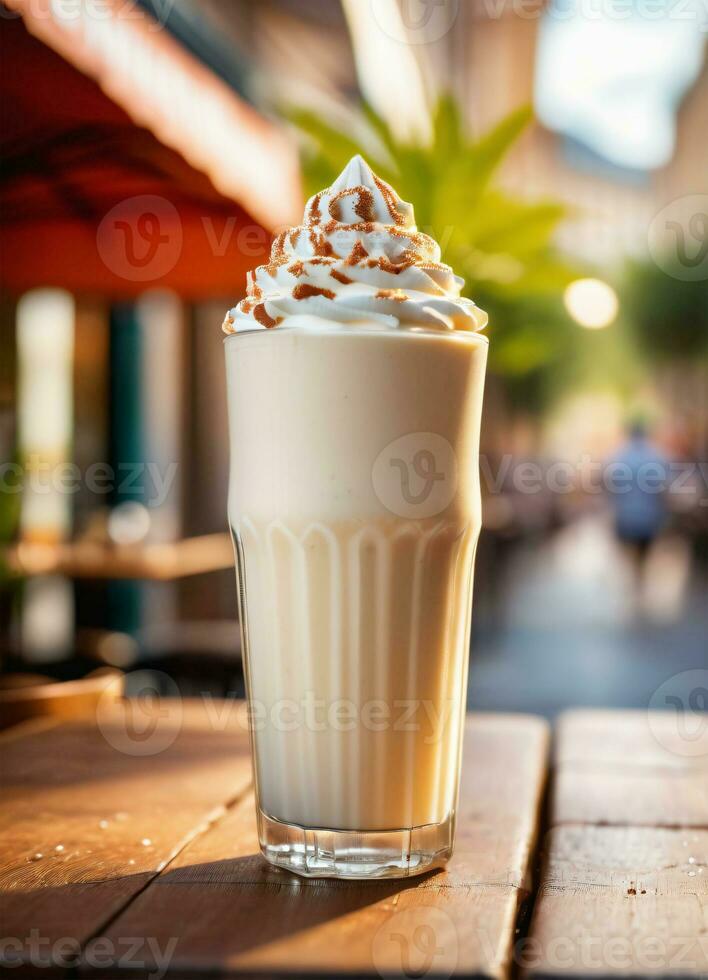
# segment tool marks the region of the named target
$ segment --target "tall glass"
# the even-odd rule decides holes
[[[229,517],[235,545],[246,680],[249,699],[260,845],[267,860],[303,875],[364,878],[405,876],[442,865],[452,853],[465,708],[474,557],[481,521],[478,460],[480,419],[488,342],[479,334],[457,331],[387,330],[365,325],[319,329],[313,325],[238,333],[225,339],[231,445]]]

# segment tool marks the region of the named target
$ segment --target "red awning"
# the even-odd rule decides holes
[[[7,0],[23,17],[0,17],[1,136],[2,176],[0,183],[0,285],[14,293],[39,285],[124,297],[155,287],[175,289],[187,299],[239,293],[246,272],[266,256],[272,229],[291,221],[300,213],[301,199],[296,157],[280,132],[257,114],[145,15],[131,6],[131,16],[120,21],[58,22],[53,12],[63,5]],[[217,152],[214,129],[223,135]],[[76,12],[84,6],[64,5]]]

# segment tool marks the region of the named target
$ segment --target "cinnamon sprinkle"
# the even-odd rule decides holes
[[[420,268],[425,271],[429,270],[452,273],[452,268],[444,263],[429,261],[429,262],[420,262]]]
[[[308,221],[308,224],[317,224],[321,218],[320,202],[324,192],[318,192],[313,198],[309,208],[307,217]]]
[[[387,299],[399,302],[407,301],[408,297],[401,289],[379,289],[375,295],[379,299]]]
[[[299,277],[307,274],[303,261],[297,261],[287,267],[287,271],[294,276]]]
[[[314,245],[314,251],[316,256],[336,257],[333,247],[329,241],[321,235]]]
[[[369,259],[366,265],[370,268],[378,268],[382,271],[390,274],[397,275],[414,265],[415,263],[409,260],[405,260],[399,263],[395,263],[385,256],[381,256],[378,258]]]
[[[290,261],[290,257],[284,253],[276,257],[271,257],[271,260],[265,265],[261,267],[269,276],[273,277],[281,266]]]
[[[390,186],[374,174],[373,177],[376,185],[384,200],[390,215],[396,225],[402,225],[406,219],[398,210],[396,202],[396,198]]]
[[[356,201],[353,206],[354,213],[364,222],[371,222],[375,221],[374,199],[370,190],[362,185],[339,191],[331,199],[328,206],[329,215],[337,222],[341,221],[341,201],[345,198],[356,195]]]
[[[368,188],[363,187],[359,189],[359,195],[357,203],[354,210],[356,214],[364,221],[375,221],[374,200],[373,195]]]
[[[253,313],[254,318],[264,327],[269,329],[275,327],[278,323],[282,322],[282,318],[273,318],[267,313],[264,303],[260,303],[254,308]]]
[[[298,284],[293,289],[292,294],[294,299],[299,300],[321,295],[329,299],[335,299],[335,295],[334,291],[327,289],[313,286],[309,284]]]
[[[401,239],[405,239],[409,240],[411,244],[420,248],[428,248],[435,245],[434,240],[424,233],[407,229],[403,230],[390,226],[387,230],[391,236]]]
[[[354,266],[359,262],[368,257],[368,253],[361,242],[357,241],[353,247],[349,255],[345,260],[346,264]]]
[[[404,234],[393,227],[370,221],[360,221],[349,223],[340,222],[334,219],[331,219],[322,226],[322,231],[326,234],[330,234],[340,231],[348,231],[346,232],[358,231],[370,234],[381,233],[384,228],[387,233],[396,234],[400,236]]]
[[[287,232],[282,232],[274,239],[271,250],[271,259],[274,260],[280,259],[285,255],[284,249]]]
[[[329,273],[331,277],[343,284],[349,284],[355,281],[343,273],[339,272],[336,268],[332,268]]]

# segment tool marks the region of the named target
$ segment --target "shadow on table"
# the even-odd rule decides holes
[[[424,888],[445,872],[435,871],[406,879],[347,881],[332,879],[306,879],[270,866],[258,853],[242,857],[187,866],[163,873],[147,891],[153,895],[152,907],[168,917],[171,928],[181,936],[175,954],[180,961],[180,946],[186,954],[185,960],[202,962],[206,955],[218,964],[246,955],[249,963],[257,964],[259,948],[267,948],[268,964],[278,959],[279,949],[293,951],[295,947],[288,940],[296,934],[318,928],[318,945],[326,941],[325,933],[331,924],[333,946],[348,942],[349,936],[341,920],[355,912],[357,933],[367,926],[361,911],[371,906],[372,926],[378,917],[372,907],[390,901],[395,905],[402,894],[409,890]],[[155,926],[146,907],[139,909],[142,896],[136,903],[136,922],[141,921],[146,932]],[[164,889],[175,890],[174,898],[169,898]],[[184,890],[185,885],[191,890],[188,903]]]
[[[341,948],[342,965],[346,965],[349,947],[366,935],[375,937],[382,924],[391,921],[391,910],[406,891],[423,887],[445,872],[434,872],[414,878],[363,882],[300,878],[272,867],[257,853],[242,857],[196,864],[165,871],[157,877],[142,873],[53,886],[20,888],[4,895],[0,908],[17,948],[0,961],[0,968],[22,966],[27,977],[37,975],[47,980],[54,969],[78,964],[90,977],[114,977],[116,968],[144,971],[196,971],[219,971],[223,969],[267,966],[270,973],[297,974],[299,964],[306,964],[313,949],[312,930],[317,932],[316,947],[329,949],[334,962]],[[70,964],[57,958],[67,951],[67,941],[81,947],[81,955]]]
[[[77,941],[82,947],[81,963],[96,975],[119,966],[153,968],[169,950],[170,968],[209,964],[216,968],[243,956],[255,964],[262,947],[271,963],[278,958],[280,944],[293,953],[292,936],[331,924],[333,947],[348,940],[340,920],[432,881],[440,872],[405,879],[362,882],[299,878],[271,867],[257,853],[243,857],[177,868],[151,880],[148,873],[25,890],[19,889],[5,895],[3,916],[17,938],[18,949],[4,966],[38,967],[46,979],[48,968],[67,965],[55,961],[56,944]],[[360,914],[356,919],[357,933],[367,926]],[[43,947],[35,949],[36,937],[41,937]],[[126,964],[127,955],[137,960]]]

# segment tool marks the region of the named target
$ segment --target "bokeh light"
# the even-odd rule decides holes
[[[582,326],[591,329],[599,329],[609,326],[616,318],[619,307],[618,297],[613,288],[602,280],[591,278],[577,279],[567,287],[564,294],[564,302],[567,310],[574,320]]]

